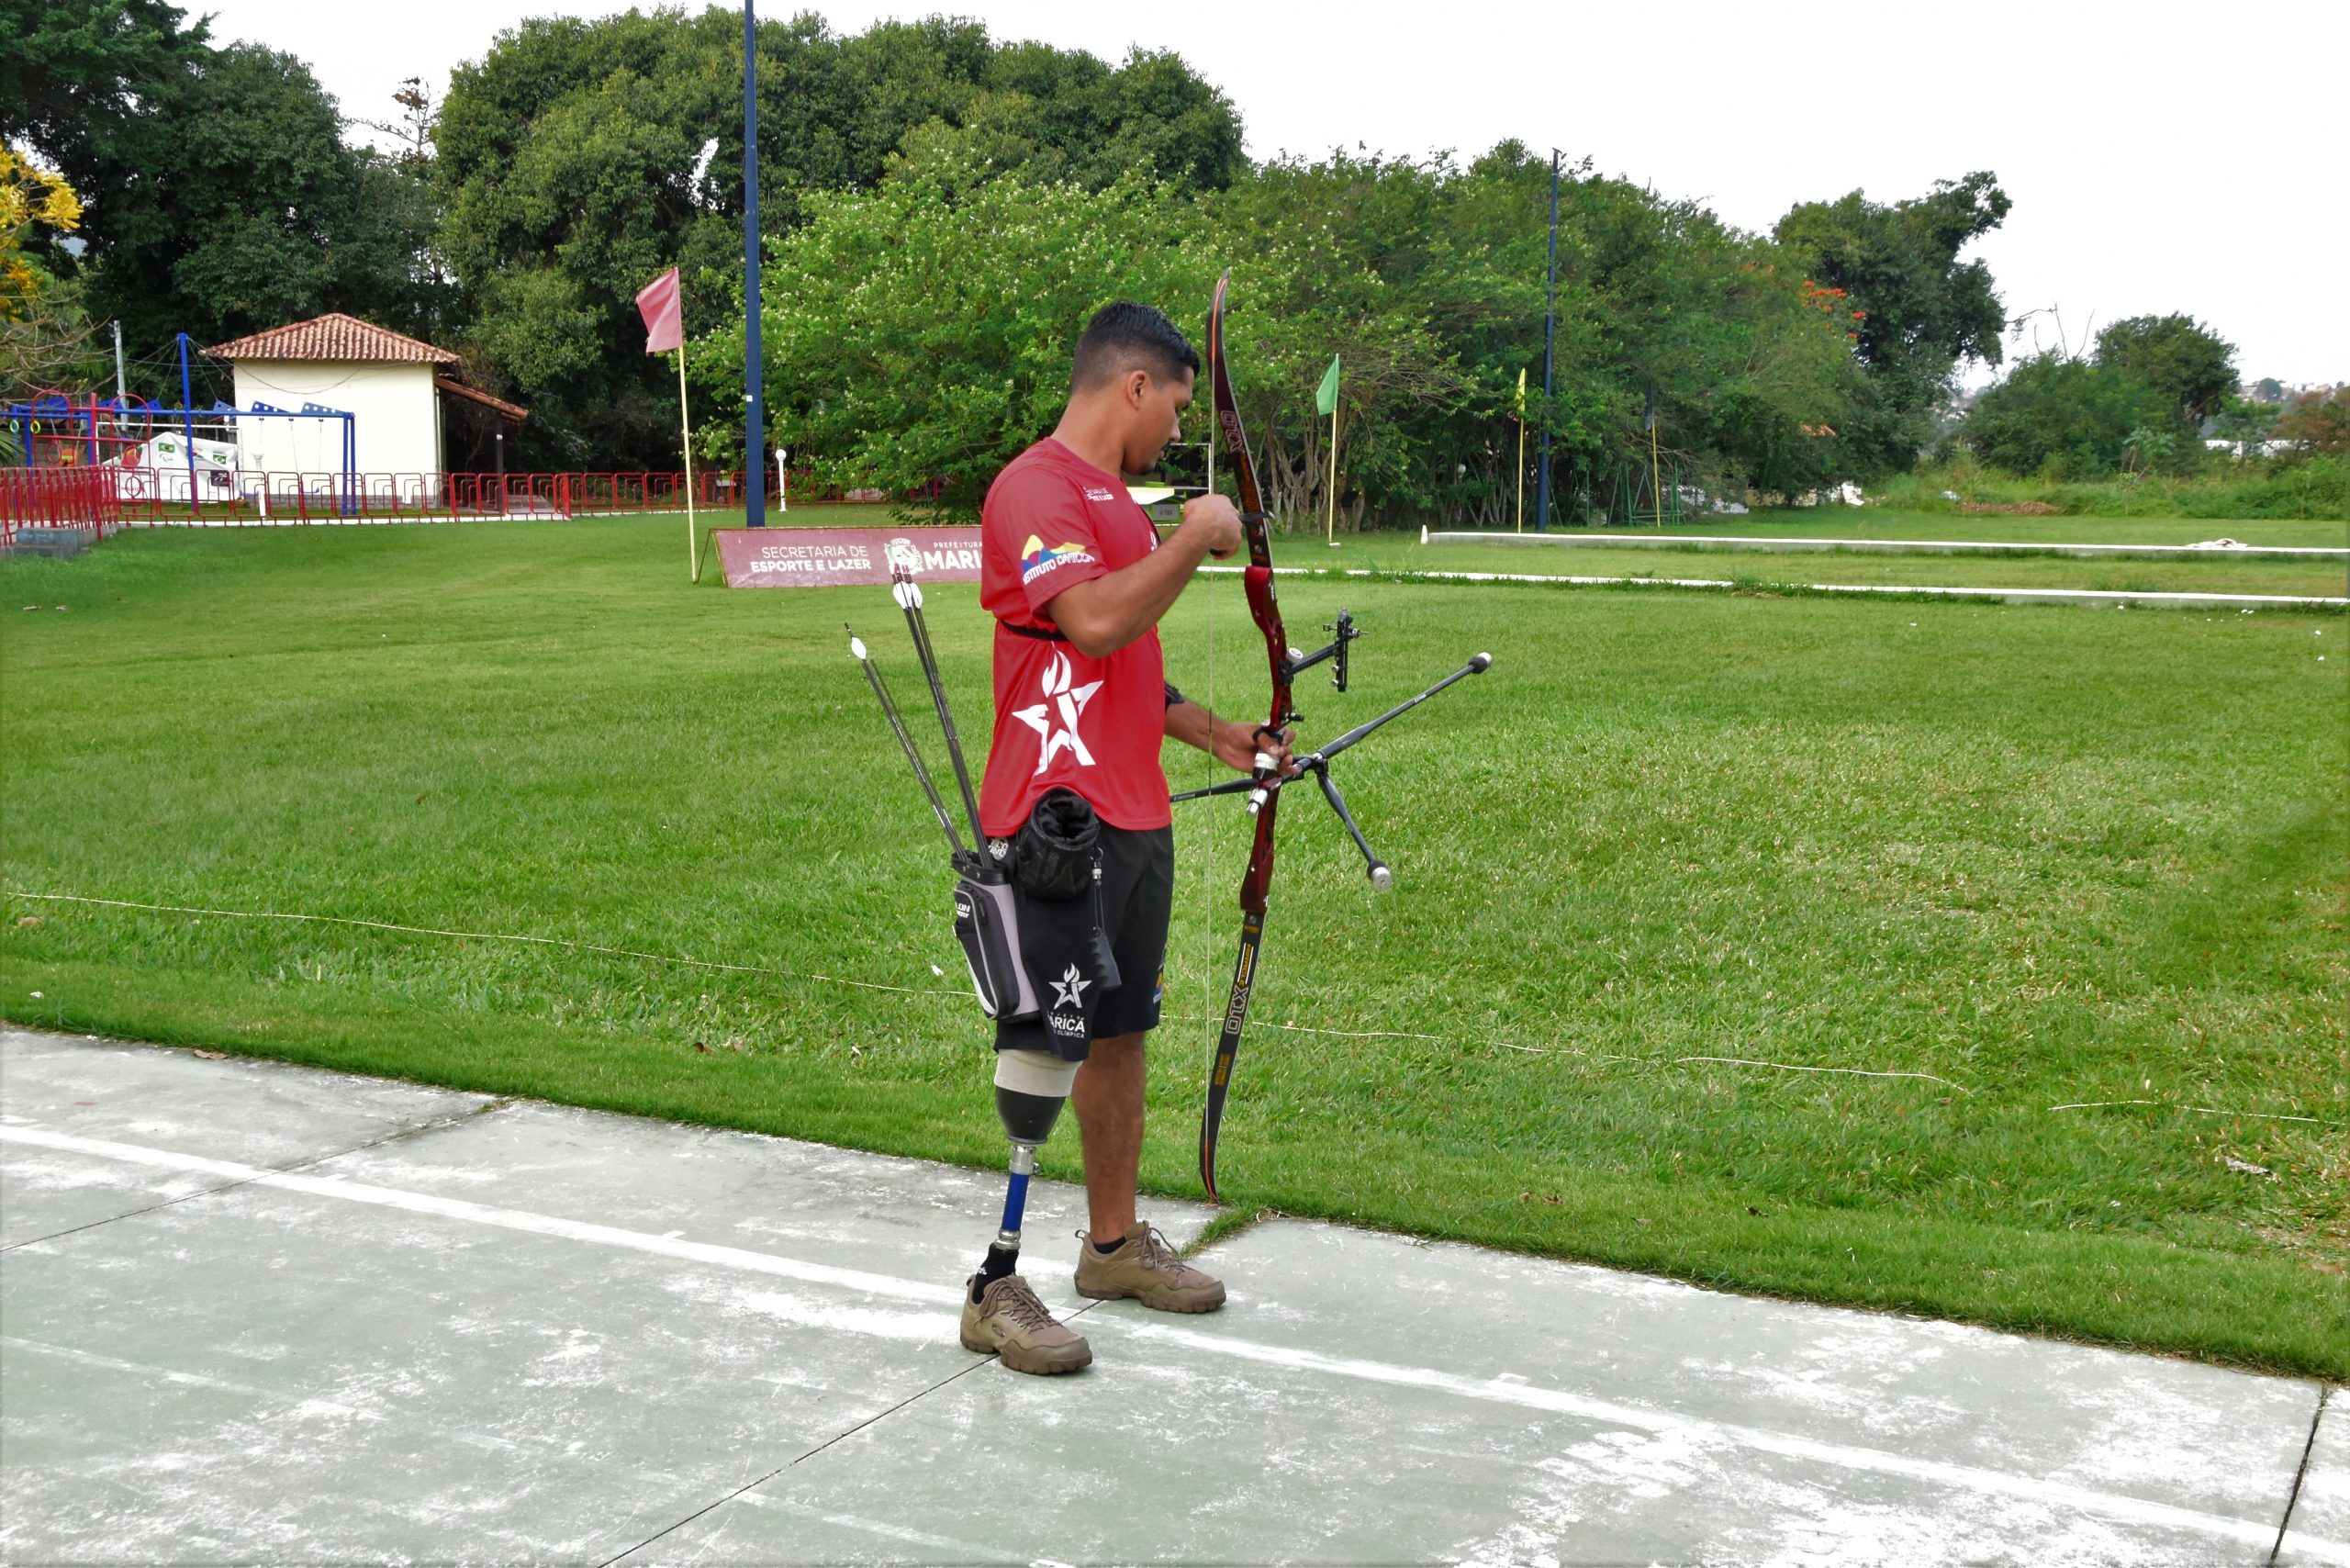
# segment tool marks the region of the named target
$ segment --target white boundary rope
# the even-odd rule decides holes
[[[792,971],[767,966],[735,964],[537,935],[480,932],[420,926],[353,917],[341,917],[298,913],[241,911],[50,893],[14,892],[4,895],[30,901],[55,902],[222,918],[337,924],[410,935],[543,946],[719,971],[765,974],[789,979],[807,979],[873,991],[913,995],[962,996],[967,992],[952,988],[914,988],[854,980],[811,971]]]
[[[2149,1099],[2132,1099],[2109,1102],[2079,1103],[2053,1105],[2045,1108],[2051,1113],[2086,1109],[2127,1106],[2156,1106],[2200,1114],[2266,1119],[2327,1126],[2350,1125],[2311,1117],[2277,1114],[2243,1112],[2181,1104]]]
[[[960,988],[907,987],[766,966],[733,963],[531,935],[481,932],[294,912],[243,911],[67,894],[9,890],[1,897],[206,917],[341,925],[398,934],[540,946],[708,970],[816,980],[891,994],[963,999],[969,993]],[[1569,1047],[1530,1047],[1495,1038],[1440,1035],[1402,1030],[1348,1030],[1256,1019],[1259,1028],[1346,1039],[1408,1039],[1439,1044],[1473,1045],[1532,1055],[1568,1055],[1593,1060],[1657,1068],[1697,1064],[1736,1065],[1776,1071],[1925,1081],[1970,1095],[1966,1086],[1929,1072],[1784,1063],[1759,1058],[1696,1055],[1665,1058],[1585,1051]],[[2124,1106],[2152,1106],[2200,1114],[2272,1120],[2323,1126],[2350,1126],[2315,1117],[2176,1104],[2155,1099],[2064,1103],[2044,1108],[2050,1113]],[[1162,1021],[1195,1025],[1210,1022],[1208,1018],[1163,1013]],[[1213,985],[1213,954],[1203,965]]]

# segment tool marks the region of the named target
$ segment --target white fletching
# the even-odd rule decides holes
[[[893,586],[893,598],[901,609],[919,609],[923,607],[923,599],[918,586],[909,579]]]
[[[861,662],[867,659],[867,650],[861,639],[852,635],[850,646],[853,656]]]

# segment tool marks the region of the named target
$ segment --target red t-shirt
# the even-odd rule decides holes
[[[1128,566],[1157,549],[1156,532],[1120,478],[1088,463],[1048,437],[1027,449],[1002,471],[989,491],[982,511],[980,606],[998,620],[993,650],[994,731],[980,797],[981,825],[990,837],[1012,836],[1046,790],[1067,786],[1087,800],[1103,822],[1126,830],[1168,827],[1173,819],[1160,756],[1165,727],[1164,663],[1156,629],[1102,659],[1090,658],[1069,642],[1019,635],[1006,625],[1053,631],[1049,601],[1070,587]]]

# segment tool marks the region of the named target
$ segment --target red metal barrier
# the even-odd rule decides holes
[[[99,534],[120,523],[123,515],[118,489],[103,468],[81,467],[0,468],[0,546],[13,543],[19,527],[70,527]]]
[[[103,530],[118,526],[260,526],[507,519],[551,519],[684,510],[687,481],[682,472],[609,471],[514,473],[355,473],[101,465],[0,469],[0,543],[20,524],[53,523]],[[770,508],[786,498],[821,504],[879,503],[893,498],[878,491],[819,488],[806,471],[784,476],[770,468],[766,477]],[[742,471],[696,471],[695,505],[719,519],[744,505]],[[934,484],[901,498],[917,500],[936,491]]]

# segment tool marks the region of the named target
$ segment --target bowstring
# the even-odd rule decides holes
[[[1203,1015],[1214,1017],[1214,956],[1213,920],[1214,884],[1214,809],[1203,812],[1202,859],[1202,1004]],[[1206,609],[1205,662],[1206,708],[1212,722],[1203,781],[1213,784],[1217,778],[1217,759],[1213,750],[1213,725],[1216,715],[1215,670],[1215,644],[1216,606],[1212,595]],[[1206,446],[1206,493],[1215,494],[1215,442],[1218,432],[1214,428],[1213,420]]]

